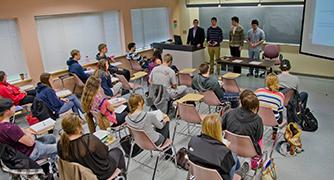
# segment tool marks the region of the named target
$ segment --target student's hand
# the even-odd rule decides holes
[[[24,128],[26,129],[22,129],[22,130],[26,135],[31,136],[36,133],[34,132],[29,128]]]
[[[168,122],[170,121],[170,118],[166,115],[163,120],[163,122],[167,123]]]
[[[218,44],[215,40],[212,45],[215,46]]]
[[[69,99],[65,98],[62,98],[61,100],[67,103],[68,101],[69,103]]]

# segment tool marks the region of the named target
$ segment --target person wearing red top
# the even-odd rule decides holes
[[[23,105],[31,103],[33,103],[34,99],[36,95],[36,91],[34,90],[26,92],[19,90],[21,89],[17,87],[8,83],[7,80],[7,76],[5,72],[4,71],[0,71],[0,96],[4,98],[8,98],[12,100],[13,101],[15,105]]]

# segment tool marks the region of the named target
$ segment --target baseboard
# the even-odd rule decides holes
[[[308,74],[302,73],[290,72],[291,74],[303,76],[311,77],[320,78],[329,79],[333,80],[334,78],[333,76],[326,76],[320,75]]]

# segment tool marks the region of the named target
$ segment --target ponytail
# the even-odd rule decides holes
[[[69,143],[70,145],[70,140],[67,133],[65,132],[63,132],[61,136],[60,141],[62,152],[61,150],[63,158],[66,160],[68,160],[70,156],[69,154],[70,150]]]
[[[94,133],[96,130],[95,124],[94,122],[92,113],[89,111],[88,110],[85,114],[85,118],[87,122],[90,133]]]

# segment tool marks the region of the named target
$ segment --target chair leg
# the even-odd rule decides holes
[[[159,159],[159,157],[158,155],[155,163],[155,165],[154,170],[152,178],[152,180],[156,179],[155,178],[156,171]]]
[[[135,143],[133,141],[131,144],[130,154],[129,152],[127,167],[126,170],[127,173],[129,171],[129,167],[131,159],[132,154],[133,152],[133,148]]]
[[[187,125],[188,135],[190,135],[190,127],[188,126],[190,126],[188,122]]]
[[[211,113],[211,106],[207,106],[209,107],[209,113]]]

